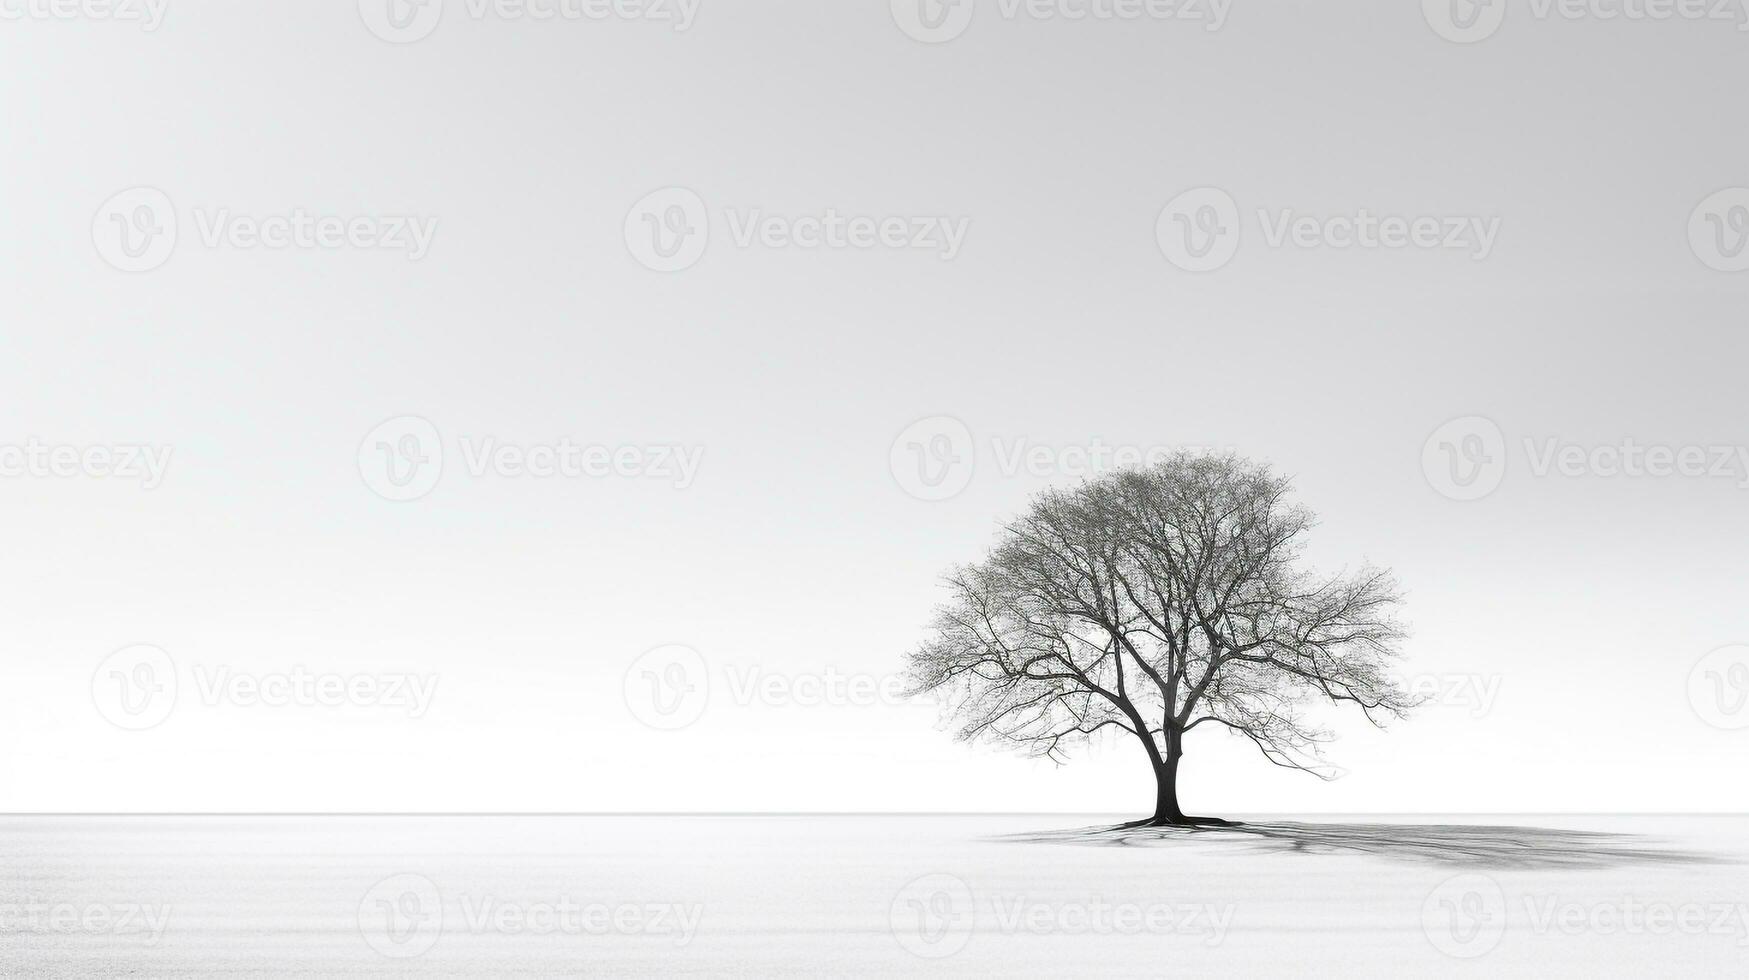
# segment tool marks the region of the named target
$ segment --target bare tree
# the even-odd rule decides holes
[[[1106,475],[1071,489],[1047,491],[1003,531],[988,557],[949,574],[950,600],[936,612],[928,639],[909,658],[914,690],[939,694],[962,724],[960,738],[1007,743],[1060,762],[1064,751],[1110,729],[1128,732],[1143,746],[1157,786],[1155,812],[1145,823],[1172,825],[1222,822],[1183,814],[1176,785],[1187,734],[1205,724],[1249,740],[1271,763],[1329,777],[1318,747],[1331,736],[1305,719],[1306,701],[1351,702],[1375,726],[1408,710],[1412,700],[1387,674],[1402,634],[1392,615],[1401,600],[1389,572],[1371,569],[1319,578],[1301,567],[1303,537],[1314,522],[1310,513],[1288,501],[1289,481],[1239,457],[1185,453],[1143,470]]]

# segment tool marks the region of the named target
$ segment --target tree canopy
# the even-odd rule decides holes
[[[1234,456],[1181,453],[1148,468],[1105,475],[1072,488],[1047,490],[1005,528],[985,559],[956,569],[946,578],[950,596],[931,621],[928,638],[909,658],[914,688],[944,697],[965,738],[1007,744],[1051,759],[1107,730],[1124,730],[1142,742],[1157,780],[1157,822],[1185,822],[1175,792],[1184,735],[1207,724],[1244,737],[1274,764],[1328,776],[1319,748],[1331,734],[1306,719],[1306,703],[1317,700],[1352,705],[1378,726],[1412,708],[1412,700],[1388,672],[1398,658],[1400,593],[1389,571],[1373,568],[1320,576],[1303,567],[1303,548],[1313,515],[1289,500],[1290,482],[1263,465]]]

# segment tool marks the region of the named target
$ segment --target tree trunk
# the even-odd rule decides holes
[[[1188,822],[1179,805],[1176,786],[1181,753],[1169,751],[1167,757],[1155,770],[1156,786],[1156,808],[1151,823],[1158,825],[1182,825]]]
[[[1156,809],[1152,817],[1125,826],[1235,826],[1235,822],[1219,818],[1187,815],[1181,809],[1177,794],[1177,782],[1180,765],[1183,755],[1182,732],[1169,731],[1166,736],[1166,754],[1153,763],[1156,782]]]

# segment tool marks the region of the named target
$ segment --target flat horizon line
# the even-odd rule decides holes
[[[665,818],[758,817],[1100,817],[1123,816],[1141,811],[1104,811],[8,811],[0,812],[0,818],[204,817],[209,818],[249,817],[272,818],[315,817],[426,817],[449,818],[484,817],[585,818],[661,817]],[[1749,812],[1740,811],[1325,811],[1231,812],[1233,818],[1346,817],[1484,817],[1499,816],[1586,817],[1746,817]]]

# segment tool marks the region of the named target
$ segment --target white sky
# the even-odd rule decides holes
[[[1216,33],[1194,24],[1008,21],[990,5],[950,44],[911,41],[883,3],[708,3],[685,33],[652,23],[477,20],[455,1],[431,37],[401,46],[372,37],[351,3],[252,5],[172,0],[161,29],[92,22],[0,22],[0,445],[171,446],[164,482],[23,476],[0,480],[0,808],[19,810],[1146,810],[1153,792],[1137,751],[1122,744],[1060,770],[952,743],[928,706],[736,704],[744,677],[888,676],[920,636],[944,569],[981,553],[997,521],[1063,475],[1004,474],[997,446],[1229,445],[1288,471],[1322,520],[1315,555],[1328,567],[1368,560],[1396,568],[1410,592],[1409,674],[1492,690],[1487,712],[1460,697],[1380,736],[1346,715],[1331,756],[1353,773],[1330,784],[1280,771],[1217,735],[1192,742],[1183,797],[1198,812],[1745,810],[1749,733],[1709,726],[1688,697],[1690,669],[1712,649],[1749,641],[1749,495],[1736,478],[1537,477],[1524,444],[1734,446],[1745,441],[1745,277],[1707,268],[1686,232],[1697,201],[1749,180],[1740,107],[1749,38],[1728,24],[1540,21],[1521,15],[1476,46],[1442,41],[1414,4],[1236,9]],[[1270,248],[1255,211],[1500,217],[1494,253]],[[470,478],[461,440],[681,447],[703,452],[696,480]],[[970,218],[960,254],[736,246],[726,216],[822,214]],[[298,209],[318,215],[437,218],[429,255],[205,244],[200,222]],[[437,676],[429,711],[202,703],[198,677],[287,673]],[[1224,188],[1240,206],[1244,239],[1229,266],[1196,276],[1170,265],[1153,236],[1165,202],[1202,185]],[[443,479],[422,500],[392,504],[361,480],[358,447],[375,425],[401,415],[428,418],[446,440]],[[1475,503],[1447,500],[1422,475],[1422,442],[1447,420],[1479,414],[1499,423],[1509,460],[1501,488]],[[622,229],[640,197],[666,186],[690,187],[709,207],[713,238],[696,266],[664,275],[635,261]],[[181,687],[173,712],[147,731],[118,729],[92,703],[92,675],[110,652],[143,642],[172,657]],[[672,643],[698,650],[712,683],[704,716],[680,731],[653,731],[627,709],[625,675],[644,651]],[[151,272],[119,273],[93,247],[93,215],[118,190],[160,188],[181,226],[174,256]],[[895,436],[918,418],[962,419],[978,460],[965,492],[939,503],[908,497],[888,465]]]

